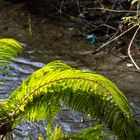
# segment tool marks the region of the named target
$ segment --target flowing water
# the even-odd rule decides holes
[[[85,69],[94,71],[103,75],[107,77],[117,84],[118,87],[123,91],[130,101],[135,113],[136,114],[140,113],[140,73],[136,71],[133,67],[128,67],[128,62],[124,61],[121,59],[111,54],[104,52],[94,55],[91,53],[93,50],[93,46],[89,45],[85,45],[85,40],[81,38],[73,38],[72,36],[77,30],[76,28],[59,26],[49,23],[46,18],[38,18],[34,16],[29,15],[28,11],[23,11],[17,6],[13,6],[13,8],[5,7],[0,9],[0,38],[13,38],[17,40],[22,43],[23,49],[23,53],[17,57],[12,59],[12,63],[9,68],[5,68],[10,71],[11,77],[4,75],[0,75],[0,78],[7,82],[2,86],[0,88],[0,98],[4,98],[8,97],[13,90],[20,85],[22,81],[36,70],[42,67],[49,62],[56,60],[62,60],[66,63],[78,69]],[[83,114],[75,112],[69,112],[67,108],[64,108],[64,111],[55,118],[55,124],[62,125],[63,130],[66,132],[73,132],[81,130],[83,128],[95,123],[94,120],[82,122],[83,118]],[[14,130],[16,140],[29,140],[31,135],[34,140],[36,140],[39,135],[45,135],[47,122],[43,120],[38,123],[30,122],[19,124],[18,128],[22,130]],[[125,57],[123,55],[118,53],[121,58]],[[140,116],[138,114],[137,119],[139,120]],[[73,121],[76,123],[71,123]]]

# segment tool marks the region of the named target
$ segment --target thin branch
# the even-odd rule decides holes
[[[32,35],[32,25],[31,21],[32,23],[31,15],[29,13],[28,20],[28,24],[29,28],[28,26],[29,34],[31,37]]]
[[[117,55],[112,52],[110,52],[112,55],[118,58],[123,61],[127,62],[128,63],[132,63],[128,61],[128,60]]]
[[[99,7],[95,8],[88,8],[86,9],[93,10],[100,10],[112,12],[119,13],[140,13],[140,11],[136,11],[128,10],[117,10],[105,8],[99,8],[101,7],[97,8]]]
[[[77,5],[79,14],[81,14],[80,5],[79,0],[77,0]]]
[[[109,44],[123,35],[135,27],[137,26],[135,25],[131,27],[122,33],[111,40],[107,42],[102,45],[91,54],[95,54],[102,50],[105,46]]]
[[[60,10],[59,8],[58,13],[62,14],[62,9],[64,2],[64,0],[62,0],[60,6]]]
[[[110,18],[110,17],[112,13],[112,11],[110,11],[108,16],[105,22],[106,24]],[[117,1],[118,0],[115,0],[114,4],[113,2],[112,10],[113,10]]]
[[[139,25],[133,36],[129,44],[128,49],[128,54],[130,58],[130,60],[131,60],[133,64],[136,68],[137,69],[140,71],[140,67],[137,65],[133,58],[131,54],[131,50],[132,44],[137,34],[140,29],[140,27]]]

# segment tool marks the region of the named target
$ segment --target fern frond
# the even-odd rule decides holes
[[[100,124],[90,127],[86,128],[79,133],[78,134],[74,134],[70,136],[71,138],[77,140],[75,139],[82,140],[107,140],[105,139],[109,138],[109,134],[103,133],[104,126]]]
[[[0,69],[2,66],[6,66],[9,62],[9,60],[13,57],[17,56],[17,52],[18,54],[20,52],[22,48],[20,44],[20,43],[13,39],[0,39]],[[3,71],[1,68],[0,71]]]
[[[69,134],[65,134],[62,130],[61,127],[56,126],[54,129],[53,134],[52,132],[51,136],[48,137],[48,140],[107,140],[105,139],[109,138],[110,135],[105,133],[103,133],[103,129],[104,129],[103,125],[99,124],[91,127],[86,128],[80,132],[78,133]]]
[[[69,107],[89,115],[93,118],[94,117],[103,121],[106,122],[115,135],[117,135],[120,140],[135,140],[137,135],[140,136],[140,131],[134,119],[127,99],[122,92],[118,89],[116,85],[106,78],[98,74],[86,71],[78,70],[72,68],[68,66],[61,61],[57,61],[50,63],[43,68],[37,71],[33,74],[26,80],[22,84],[22,85],[13,92],[9,98],[7,103],[3,104],[4,108],[8,110],[11,105],[11,109],[8,111],[11,118],[15,118],[21,117],[25,115],[29,118],[33,120],[39,120],[45,117],[47,120],[52,122],[54,116],[60,112],[62,107],[62,102],[65,102]]]
[[[61,128],[61,127],[56,126],[54,129],[53,134],[52,132],[51,136],[49,136],[48,140],[59,140],[64,139],[65,140],[65,138],[68,140],[70,140],[66,137],[65,136],[65,135]]]

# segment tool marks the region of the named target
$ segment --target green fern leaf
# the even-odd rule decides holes
[[[122,92],[118,89],[116,85],[106,78],[98,74],[87,71],[77,70],[72,68],[65,64],[61,61],[55,61],[50,63],[43,68],[37,71],[33,74],[26,80],[23,83],[23,84],[12,93],[8,100],[8,103],[3,104],[3,108],[4,108],[9,112],[9,116],[14,119],[26,117],[27,119],[38,120],[45,118],[52,123],[54,116],[60,112],[62,108],[62,103],[65,102],[69,107],[89,115],[93,118],[94,117],[103,121],[106,122],[109,127],[113,132],[121,140],[135,140],[136,136],[140,136],[140,131],[134,119],[127,99]],[[9,104],[11,107],[9,110]]]
[[[13,57],[17,56],[17,52],[18,53],[20,52],[22,48],[20,44],[20,43],[13,39],[8,39],[8,38],[6,39],[0,39],[0,68],[3,66],[6,66],[9,62],[9,60]],[[0,72],[4,72],[2,71],[4,70],[0,69]]]

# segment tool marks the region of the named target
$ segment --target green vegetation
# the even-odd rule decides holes
[[[135,26],[133,25],[138,26],[140,25],[139,16],[139,10],[140,4],[139,0],[131,0],[131,2],[132,6],[136,7],[135,6],[137,7],[135,14],[131,15],[132,16],[127,16],[123,17],[123,20],[127,23],[129,24],[127,25],[131,25]]]
[[[62,110],[62,103],[64,103],[71,108],[84,113],[92,118],[96,117],[95,118],[107,124],[107,125],[113,133],[113,134],[117,136],[119,140],[138,140],[140,136],[140,129],[134,118],[128,101],[124,94],[118,89],[116,85],[106,78],[98,74],[91,72],[92,71],[77,70],[65,64],[61,61],[55,61],[48,64],[44,67],[34,73],[30,76],[14,91],[12,93],[9,98],[1,100],[0,105],[0,125],[1,123],[0,131],[0,135],[2,135],[2,139],[8,134],[12,131],[13,127],[19,122],[25,120],[29,120],[38,121],[44,118],[48,121],[48,125],[47,134],[49,140],[56,139],[70,139],[71,136],[74,139],[88,140],[93,139],[98,140],[103,139],[109,135],[99,133],[102,129],[102,125],[98,125],[93,127],[87,128],[79,134],[67,135],[63,133],[60,127],[56,127],[53,135],[51,129],[54,117]],[[15,40],[7,39],[2,39],[0,44],[1,54],[0,52],[2,64],[7,64],[7,60],[16,55],[21,50],[21,46]]]
[[[9,64],[9,59],[18,55],[16,54],[22,51],[20,50],[22,49],[19,43],[19,42],[16,41],[12,39],[0,39],[0,72],[5,72],[3,71],[5,70],[1,69],[4,65],[5,66]]]
[[[104,134],[103,131],[103,127],[104,129],[103,125],[95,125],[95,126],[84,129],[83,131],[77,134],[69,135],[71,134],[65,134],[62,132],[61,127],[58,127],[56,126],[53,133],[48,139],[49,140],[59,140],[63,138],[63,140],[69,140],[71,138],[73,140],[78,140],[76,139],[81,140],[104,140],[108,138],[109,136],[108,134]]]

